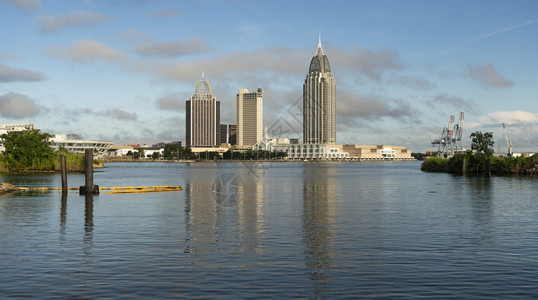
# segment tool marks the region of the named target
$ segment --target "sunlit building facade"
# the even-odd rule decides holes
[[[320,144],[322,143],[331,144],[336,144],[336,83],[330,68],[329,62],[327,57],[323,52],[320,38],[317,51],[311,61],[308,73],[303,86],[303,142],[307,144],[313,143]]]
[[[259,89],[255,92],[250,92],[246,89],[240,89],[236,97],[237,105],[236,109],[237,125],[237,132],[236,139],[237,145],[244,146],[252,146],[263,139],[263,90]]]
[[[203,72],[202,74],[202,79],[196,85],[195,93],[186,103],[186,146],[193,147],[216,147],[220,146],[220,101],[217,101],[215,96],[212,95],[210,85],[205,79]]]

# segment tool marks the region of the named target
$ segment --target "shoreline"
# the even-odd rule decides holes
[[[221,159],[215,160],[103,160],[104,163],[148,163],[152,162],[163,163],[207,163],[230,162],[306,162],[310,163],[337,162],[351,162],[355,163],[360,162],[393,162],[416,161],[420,161],[416,159],[413,158],[409,159],[345,159],[323,160],[313,159],[309,160],[293,159],[279,159],[275,160],[269,159],[247,160],[225,160]]]

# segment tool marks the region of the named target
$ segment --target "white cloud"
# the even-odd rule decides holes
[[[475,41],[484,39],[495,36],[499,34],[505,33],[513,30],[527,26],[532,24],[538,22],[538,20],[536,19],[534,20],[528,21],[523,23],[508,27],[493,31],[483,35],[475,39]]]
[[[45,76],[41,73],[33,71],[23,69],[15,68],[10,67],[4,64],[0,63],[0,82],[6,82],[29,81],[41,81],[46,79]]]
[[[49,110],[39,105],[33,100],[24,95],[16,93],[8,93],[0,96],[0,115],[7,118],[20,119],[36,116],[42,112],[48,111]]]
[[[114,109],[107,110],[101,113],[101,114],[111,118],[123,121],[137,121],[139,116],[135,113],[131,113],[124,110],[118,108],[114,108]]]
[[[211,49],[204,40],[198,37],[192,37],[188,40],[184,41],[178,41],[162,42],[149,44],[145,44],[137,46],[134,50],[136,53],[144,56],[162,58],[174,58],[190,54],[194,54],[198,53],[205,52]]]
[[[40,7],[40,4],[41,0],[3,0],[3,2],[5,2],[15,6],[23,10],[28,12],[36,9]]]
[[[491,125],[497,125],[503,123],[510,125],[533,124],[538,124],[538,113],[534,113],[522,111],[503,111],[501,112],[497,112],[484,115],[479,118],[479,120],[482,124]]]
[[[159,109],[167,111],[171,110],[176,111],[183,111],[185,107],[185,103],[186,99],[183,99],[176,95],[174,95],[170,94],[157,99],[157,105]]]
[[[337,51],[328,55],[331,65],[338,65],[346,69],[354,71],[358,70],[367,77],[373,80],[379,81],[384,73],[388,71],[397,71],[402,69],[402,66],[399,60],[399,55],[397,51],[390,49],[382,49],[378,51],[373,51],[357,46],[349,52]]]
[[[443,93],[439,93],[433,97],[433,99],[426,101],[431,107],[444,106],[451,106],[455,108],[460,111],[471,112],[475,111],[476,104],[471,100],[467,100],[461,97],[456,96]]]
[[[477,81],[484,86],[487,87],[503,88],[506,87],[514,86],[514,82],[509,80],[505,78],[496,71],[494,65],[490,63],[486,65],[469,65],[464,73],[469,77]]]
[[[119,37],[127,41],[134,42],[141,42],[148,43],[153,39],[149,35],[139,32],[136,30],[132,28],[126,30],[119,33]]]
[[[61,14],[53,16],[39,16],[38,21],[41,32],[52,33],[56,33],[57,30],[65,27],[72,26],[93,25],[110,21],[110,19],[107,15],[103,14],[80,11],[70,12],[65,14]]]
[[[93,61],[100,59],[111,62],[118,61],[123,61],[127,58],[122,53],[107,47],[101,42],[85,39],[87,40],[80,40],[76,41],[69,47],[57,46],[49,47],[47,51],[50,55],[74,62],[80,63]]]
[[[153,11],[149,13],[148,13],[150,17],[157,18],[165,18],[181,16],[182,14],[182,12],[174,9],[162,9],[160,10]]]

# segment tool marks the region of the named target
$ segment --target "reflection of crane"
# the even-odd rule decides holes
[[[504,134],[506,141],[508,149],[508,150],[507,156],[512,156],[513,154],[512,150],[512,146],[511,142],[508,137],[508,135],[506,129],[505,123],[502,123]]]

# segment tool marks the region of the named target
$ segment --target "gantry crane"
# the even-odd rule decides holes
[[[505,123],[502,123],[504,134],[506,141],[508,150],[507,155],[508,156],[513,156],[511,140],[509,138],[506,129]]]
[[[432,145],[439,145],[438,147],[437,156],[443,156],[450,157],[457,153],[463,153],[463,136],[464,114],[465,113],[461,112],[460,117],[458,124],[455,124],[455,116],[451,115],[449,120],[448,127],[444,127],[440,137],[432,141]]]

